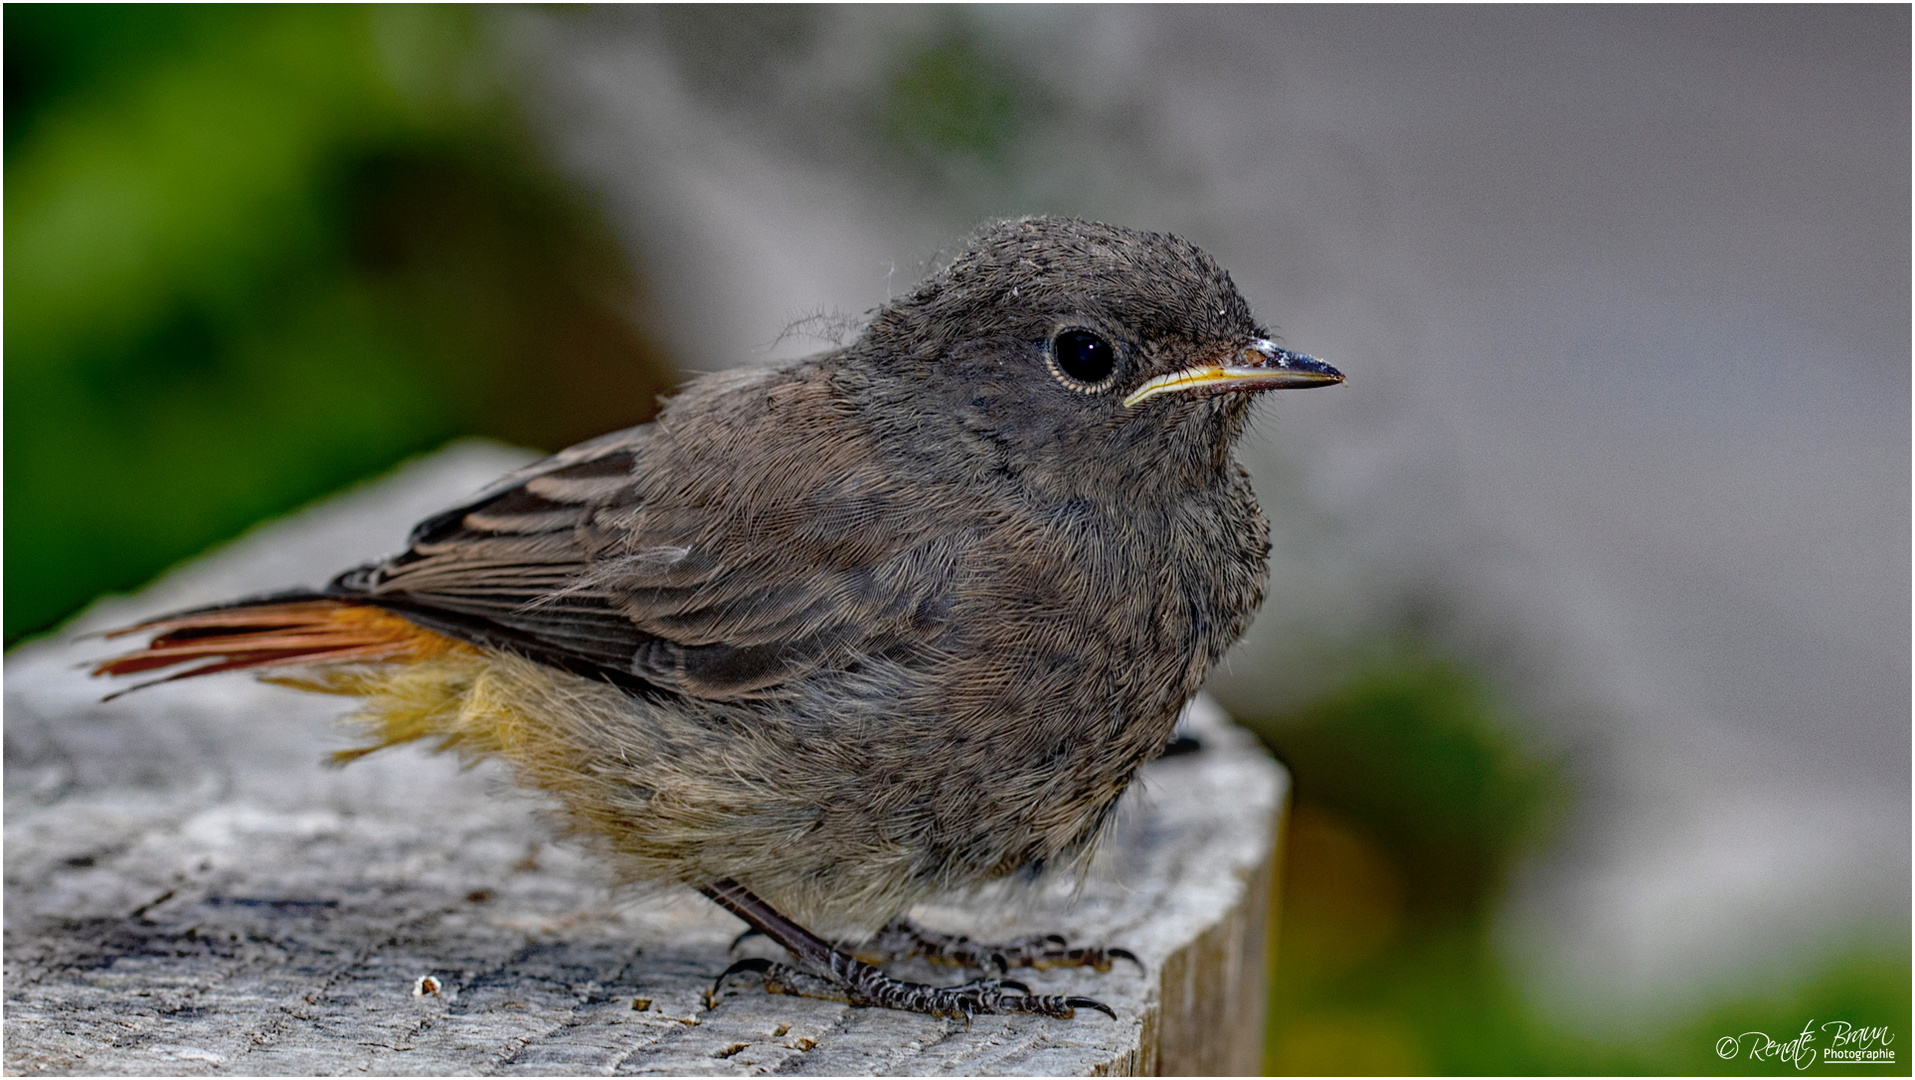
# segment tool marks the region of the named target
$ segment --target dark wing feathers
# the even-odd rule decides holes
[[[922,620],[923,560],[909,556],[914,537],[899,515],[902,497],[886,498],[875,476],[846,477],[842,462],[816,461],[817,477],[782,476],[789,499],[768,499],[721,469],[712,475],[681,466],[667,483],[647,460],[645,427],[577,447],[516,474],[475,501],[420,523],[407,552],[385,563],[343,575],[334,588],[384,604],[456,637],[519,651],[546,661],[698,696],[729,697],[767,693],[835,654]]]

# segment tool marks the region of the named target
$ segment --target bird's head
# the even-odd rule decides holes
[[[1333,385],[1344,377],[1327,363],[1279,347],[1256,321],[1227,273],[1197,246],[1174,236],[1072,219],[1026,218],[987,225],[945,269],[878,312],[851,354],[869,367],[883,396],[913,400],[956,422],[981,448],[995,447],[1022,472],[1066,475],[1090,484],[1179,485],[1203,481],[1226,466],[1253,396],[1267,390]]]

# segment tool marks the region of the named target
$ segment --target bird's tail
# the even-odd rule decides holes
[[[422,660],[441,654],[456,643],[390,611],[354,600],[311,593],[266,598],[172,615],[107,632],[109,639],[145,632],[152,635],[144,647],[98,664],[93,675],[125,676],[187,665],[183,670],[121,690],[112,697],[158,683],[228,671]]]

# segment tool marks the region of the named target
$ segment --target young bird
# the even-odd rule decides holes
[[[507,477],[471,502],[420,523],[402,555],[346,572],[324,589],[238,601],[129,628],[153,634],[146,648],[101,664],[96,674],[124,675],[194,663],[170,678],[258,668],[290,686],[359,696],[372,750],[424,738],[467,759],[502,758],[520,782],[550,793],[628,883],[692,885],[792,953],[792,964],[745,960],[771,990],[947,1015],[1022,1012],[1067,1017],[1092,998],[1038,995],[997,977],[941,988],[899,981],[813,934],[871,935],[876,954],[929,953],[975,966],[1087,964],[1103,968],[1122,950],[1070,949],[1047,937],[995,949],[921,931],[901,915],[922,898],[1081,859],[1139,767],[1168,743],[1178,712],[1257,610],[1266,576],[1267,526],[1233,452],[1255,391],[1340,383],[1336,369],[1273,344],[1224,270],[1184,239],[1077,220],[1032,218],[989,224],[945,270],[876,312],[854,345],[797,363],[706,376],[690,382],[654,422],[582,443]]]

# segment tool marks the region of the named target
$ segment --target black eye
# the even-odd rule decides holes
[[[1080,383],[1093,385],[1105,381],[1114,371],[1117,360],[1116,351],[1110,343],[1095,333],[1080,329],[1072,329],[1058,333],[1053,343],[1053,353],[1057,369],[1070,379]]]

